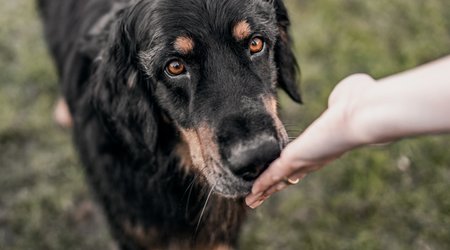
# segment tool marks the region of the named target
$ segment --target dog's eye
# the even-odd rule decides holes
[[[249,51],[250,49],[251,54],[255,54],[261,52],[264,48],[265,43],[263,39],[260,37],[254,37],[250,42],[249,47]]]
[[[177,76],[183,74],[186,70],[185,66],[181,61],[177,60],[173,60],[169,62],[166,67],[166,71],[169,75],[173,76]]]

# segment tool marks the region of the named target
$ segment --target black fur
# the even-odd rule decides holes
[[[297,66],[291,47],[288,31],[289,21],[282,0],[134,0],[38,0],[50,49],[56,63],[64,96],[74,119],[74,140],[92,188],[104,208],[114,236],[122,249],[212,249],[221,246],[236,247],[240,226],[246,214],[242,198],[248,193],[254,180],[279,153],[287,141],[283,128],[277,127],[276,116],[263,104],[275,95],[275,85],[281,86],[297,103],[301,101],[296,85],[295,75]],[[248,22],[254,35],[263,38],[266,43],[264,50],[255,56],[248,53],[249,38],[239,42],[232,36],[233,26],[242,19]],[[186,55],[178,53],[172,45],[178,36],[187,36],[194,41],[193,51]],[[171,59],[178,59],[186,65],[186,72],[179,77],[169,76],[163,68]],[[201,160],[196,159],[196,146],[201,149]],[[190,158],[180,152],[180,148],[190,151]],[[192,141],[191,135],[199,139],[198,143]],[[206,206],[208,195],[212,194]]]

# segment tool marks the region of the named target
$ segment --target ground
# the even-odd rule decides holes
[[[278,249],[450,249],[450,136],[434,136],[432,137],[408,139],[388,146],[368,148],[354,151],[322,170],[309,176],[300,184],[285,192],[276,195],[252,213],[242,235],[241,245],[244,250]],[[0,249],[10,250],[29,249],[37,250],[76,249],[96,250],[114,248],[103,219],[91,197],[72,145],[70,132],[60,128],[52,122],[52,107],[58,94],[57,78],[43,40],[41,27],[32,0],[0,1],[0,105]],[[292,19],[295,47],[302,69],[301,87],[305,104],[298,107],[281,94],[283,117],[291,136],[296,136],[324,110],[329,93],[337,82],[351,73],[364,72],[378,78],[410,68],[450,53],[450,0],[380,0],[376,1],[340,0],[287,0]]]

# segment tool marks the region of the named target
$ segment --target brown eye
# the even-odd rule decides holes
[[[167,64],[166,69],[167,73],[171,75],[172,76],[177,76],[184,73],[185,71],[185,65],[181,62],[177,60],[173,60]]]
[[[264,42],[262,38],[260,37],[254,37],[250,42],[249,47],[251,54],[255,54],[261,52],[264,48]]]

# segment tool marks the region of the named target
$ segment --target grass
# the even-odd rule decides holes
[[[299,185],[273,197],[261,208],[253,212],[245,227],[241,243],[243,249],[450,249],[450,136],[436,136],[405,140],[385,147],[365,148],[350,153],[321,171],[309,176]],[[39,21],[32,0],[0,1],[0,170],[0,249],[10,250],[29,249],[38,250],[68,249],[112,249],[112,242],[102,217],[93,203],[71,144],[70,133],[55,126],[51,118],[52,107],[58,92],[57,78],[46,50]],[[380,0],[376,1],[340,0],[286,0],[291,14],[295,47],[302,69],[302,92],[306,104],[300,107],[294,104],[281,94],[284,121],[290,125],[291,135],[295,136],[318,116],[325,108],[327,97],[336,83],[350,73],[365,72],[378,78],[410,68],[450,53],[450,2],[446,0]]]

